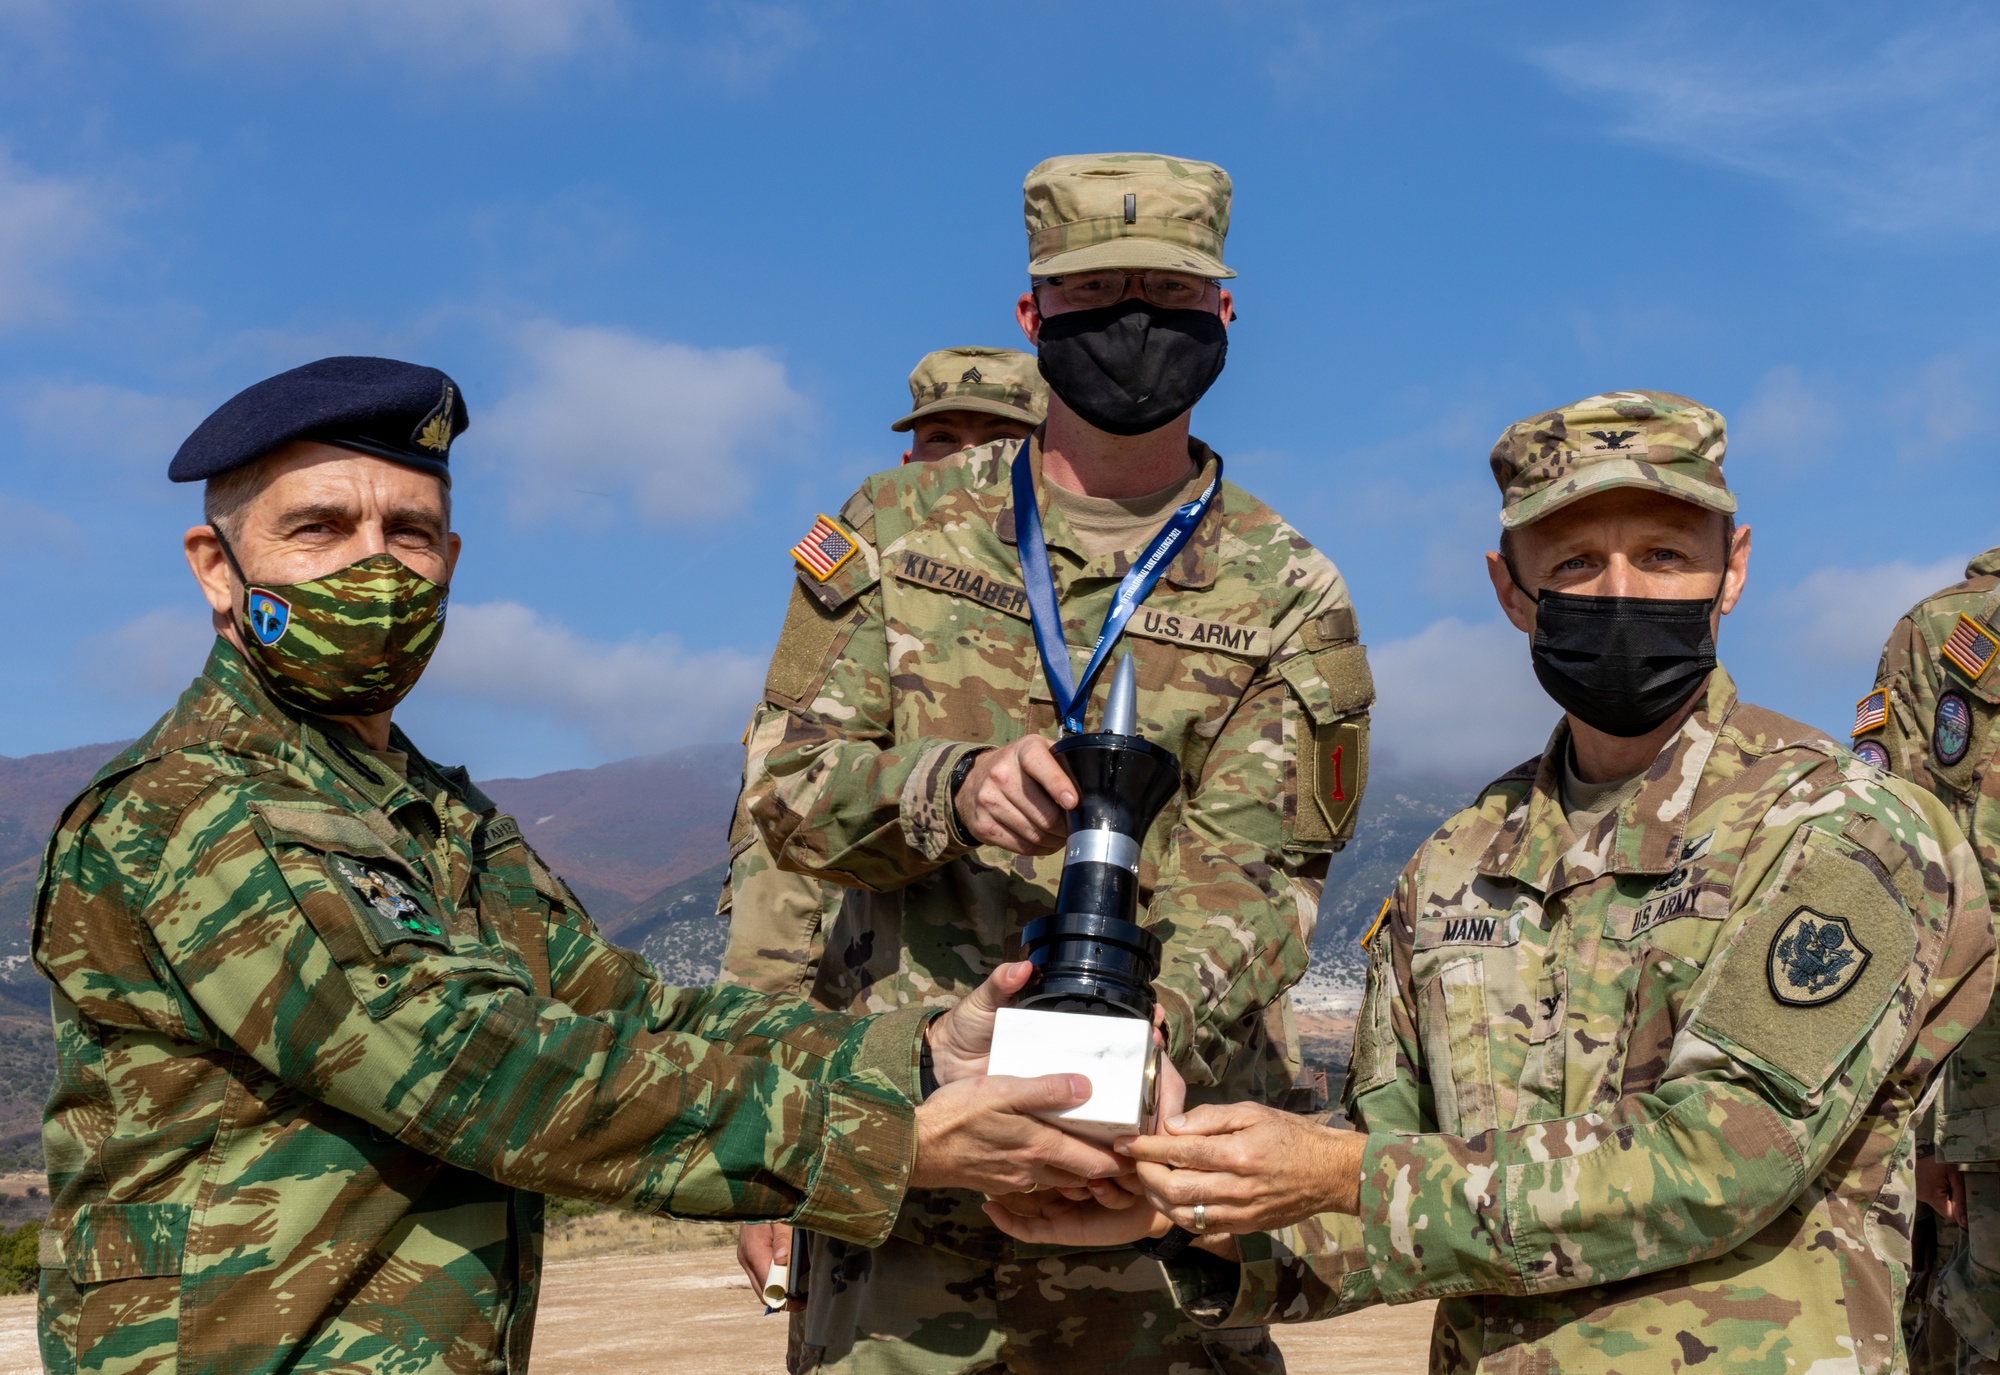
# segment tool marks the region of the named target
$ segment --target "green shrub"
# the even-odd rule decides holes
[[[38,1250],[42,1223],[29,1222],[11,1230],[0,1230],[0,1293],[10,1294],[34,1291],[38,1282]]]

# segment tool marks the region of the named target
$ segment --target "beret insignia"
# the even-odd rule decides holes
[[[438,454],[448,454],[452,438],[452,419],[455,397],[455,387],[449,380],[443,384],[441,400],[425,417],[413,432],[412,441],[415,445]]]

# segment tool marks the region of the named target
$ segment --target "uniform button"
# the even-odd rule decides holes
[[[388,988],[390,981],[390,977],[385,973],[379,973],[376,977],[376,983],[379,988]]]

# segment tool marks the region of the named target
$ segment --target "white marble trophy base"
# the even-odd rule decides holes
[[[1105,1015],[1006,1008],[997,1013],[988,1073],[1029,1078],[1054,1073],[1079,1073],[1091,1080],[1091,1099],[1067,1111],[1041,1114],[1075,1135],[1106,1143],[1120,1136],[1151,1132],[1156,1108],[1157,1055],[1151,1025],[1138,1019]]]

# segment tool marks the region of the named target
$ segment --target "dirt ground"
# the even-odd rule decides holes
[[[784,1369],[785,1321],[781,1316],[764,1317],[728,1246],[692,1250],[608,1253],[552,1261],[548,1267],[533,1355],[534,1375],[598,1375],[613,1369],[624,1375],[743,1375]],[[1282,1329],[1278,1337],[1292,1375],[1419,1375],[1425,1371],[1431,1304],[1368,1311],[1343,1319]],[[32,1296],[0,1298],[0,1375],[39,1375]],[[584,1244],[637,1244],[639,1237],[613,1239],[601,1235]]]

